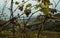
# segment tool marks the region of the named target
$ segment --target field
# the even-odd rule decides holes
[[[24,33],[19,32],[15,32],[15,33],[14,37],[12,32],[6,32],[8,31],[0,33],[0,38],[37,38],[37,35],[38,31],[33,31],[32,33],[31,31]],[[60,32],[56,32],[48,31],[44,31],[40,34],[40,38],[60,38]]]

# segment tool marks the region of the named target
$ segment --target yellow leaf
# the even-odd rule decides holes
[[[43,4],[44,4],[45,8],[48,8],[50,4],[50,1],[48,0],[42,0]]]
[[[50,12],[49,8],[42,8],[40,11],[44,13],[45,15],[49,15],[50,13]]]
[[[45,8],[48,8],[49,6],[49,5],[46,1],[45,3]]]

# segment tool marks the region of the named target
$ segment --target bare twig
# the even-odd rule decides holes
[[[59,0],[55,6],[55,8],[56,8],[60,1],[60,0]]]
[[[54,4],[55,4],[57,3],[53,0]]]
[[[7,4],[7,0],[6,0],[3,7],[2,12],[3,17],[5,15],[3,14],[5,9],[3,8],[5,8]]]

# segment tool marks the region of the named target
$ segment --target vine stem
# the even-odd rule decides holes
[[[41,27],[38,32],[37,34],[37,38],[41,38],[41,36],[44,30],[44,26],[46,23],[48,19],[47,19],[45,15],[44,21],[43,19],[42,26],[40,23]]]

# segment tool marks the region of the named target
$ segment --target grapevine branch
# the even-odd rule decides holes
[[[27,1],[22,4],[18,5],[16,9],[15,8],[14,13],[18,8],[19,6],[24,4],[29,1],[30,0]]]

